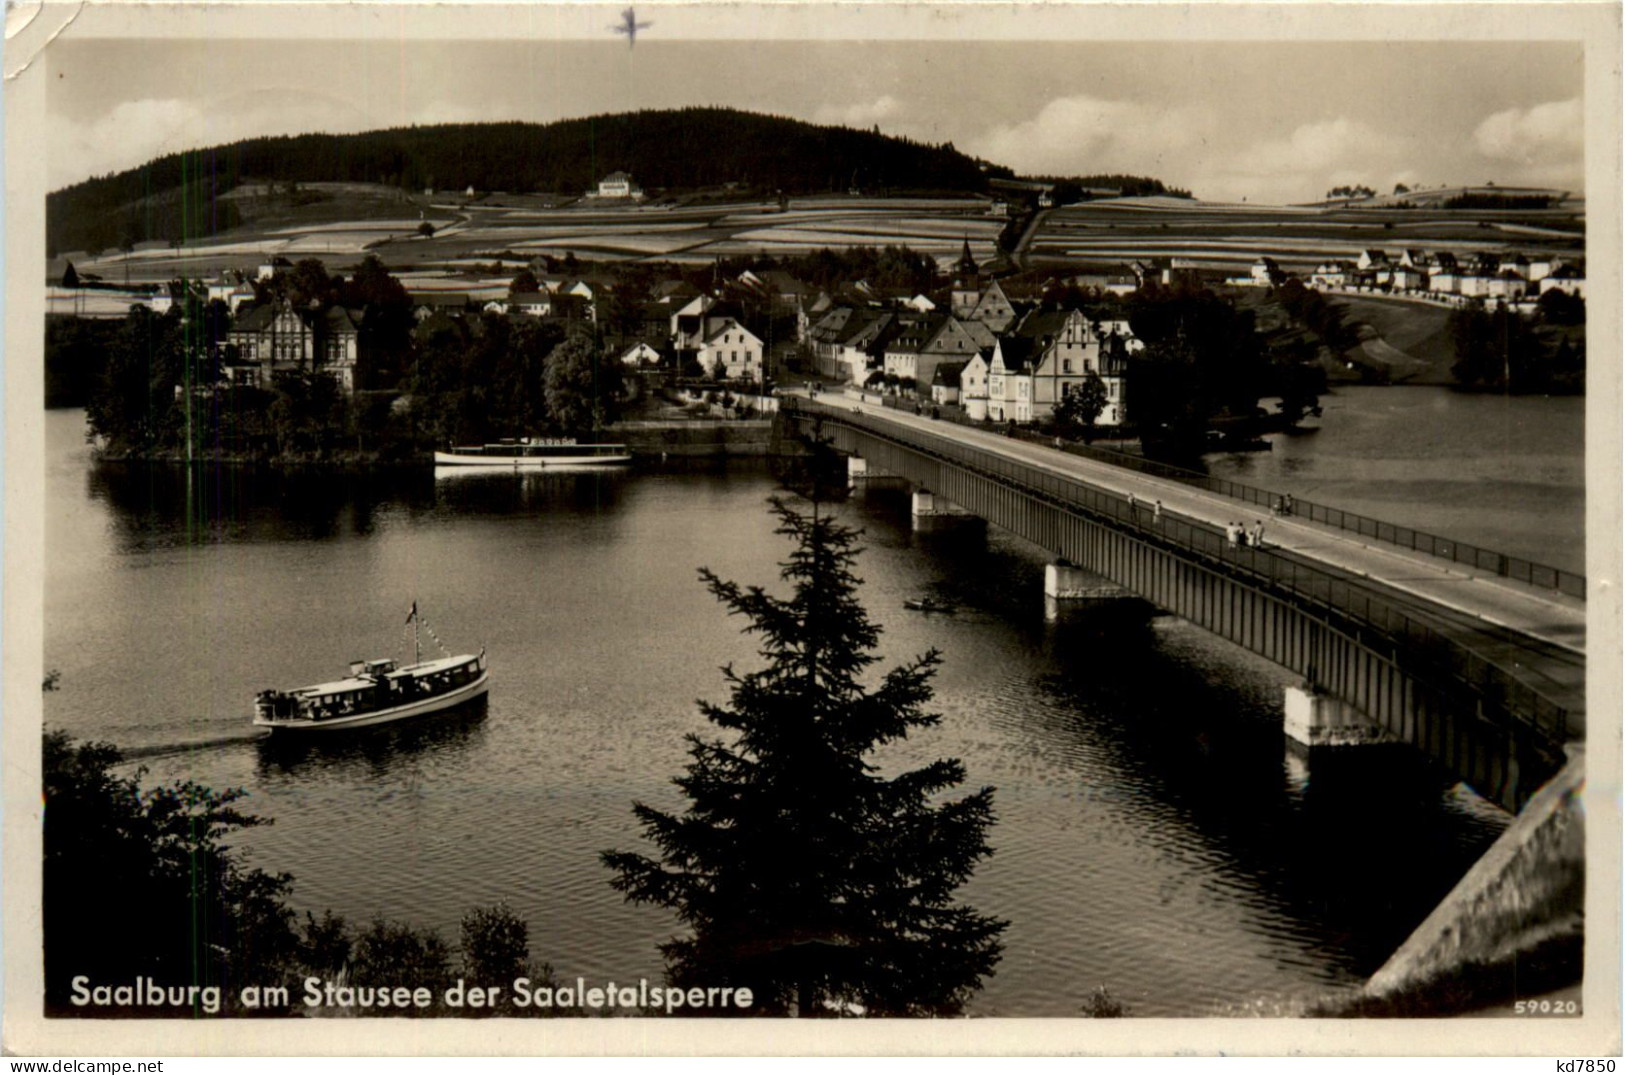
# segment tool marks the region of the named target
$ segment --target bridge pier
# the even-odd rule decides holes
[[[1063,559],[1058,559],[1046,564],[1044,582],[1044,617],[1047,622],[1056,622],[1067,607],[1094,606],[1106,602],[1119,602],[1123,600],[1138,600],[1137,595],[1105,577]]]
[[[1289,685],[1285,690],[1283,713],[1283,726],[1288,739],[1298,746],[1311,751],[1322,748],[1382,745],[1397,743],[1397,739],[1369,716],[1347,702],[1328,694]]]
[[[911,514],[914,530],[934,530],[970,522],[981,523],[981,519],[966,509],[923,487],[914,490],[911,496]]]
[[[1092,600],[1121,598],[1134,596],[1128,590],[1103,576],[1063,559],[1058,559],[1047,564],[1045,569],[1044,590],[1045,597],[1060,600]]]
[[[907,489],[910,484],[906,478],[883,471],[870,465],[869,461],[858,455],[847,456],[848,489],[856,490],[861,488],[866,490],[883,489]]]

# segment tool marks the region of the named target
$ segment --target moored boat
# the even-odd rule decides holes
[[[433,453],[436,468],[458,466],[481,467],[533,468],[571,466],[595,466],[630,463],[632,457],[624,444],[602,443],[582,444],[571,438],[525,438],[502,440],[496,443],[455,447]]]
[[[253,724],[279,733],[287,731],[327,731],[375,725],[446,710],[488,693],[488,673],[486,651],[423,661],[415,645],[414,663],[399,668],[393,659],[352,661],[346,678],[288,690],[265,689],[256,696]],[[407,622],[419,624],[415,603]]]

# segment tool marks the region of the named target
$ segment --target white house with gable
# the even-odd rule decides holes
[[[761,377],[763,348],[762,341],[732,317],[722,320],[699,346],[697,357],[700,365],[709,372],[716,372],[719,368],[725,378],[757,380]]]

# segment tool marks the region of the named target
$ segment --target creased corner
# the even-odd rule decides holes
[[[76,21],[86,5],[86,0],[79,0],[71,5],[61,4],[35,4],[30,11],[17,8],[8,11],[6,23],[6,64],[4,79],[9,82],[28,69],[63,32]],[[44,33],[43,40],[38,39]]]

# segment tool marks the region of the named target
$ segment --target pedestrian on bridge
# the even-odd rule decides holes
[[[1154,501],[1153,514],[1153,523],[1159,523],[1162,516],[1162,505],[1160,499]]]

